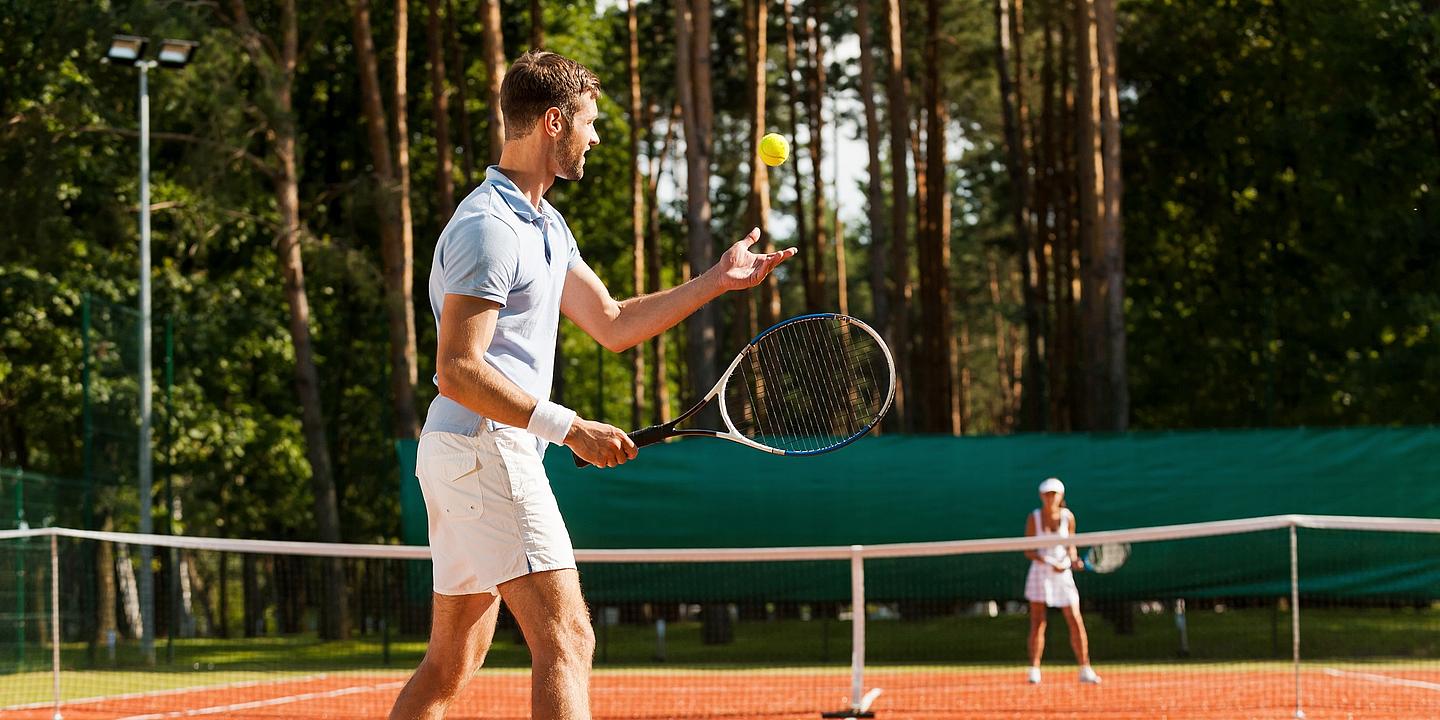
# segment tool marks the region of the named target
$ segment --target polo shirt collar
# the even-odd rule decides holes
[[[525,222],[532,223],[539,219],[548,217],[552,210],[548,202],[542,198],[540,210],[536,209],[510,178],[501,171],[498,165],[493,165],[486,168],[486,178],[519,218]]]

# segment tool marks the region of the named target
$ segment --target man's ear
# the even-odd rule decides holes
[[[542,129],[548,133],[550,137],[555,138],[560,137],[564,130],[564,119],[561,112],[558,108],[552,107],[547,109],[541,120],[542,125]]]

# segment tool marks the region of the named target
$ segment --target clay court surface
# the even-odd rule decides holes
[[[1295,691],[1293,671],[1274,666],[1252,668],[1216,667],[1138,667],[1103,668],[1105,683],[1099,686],[1079,686],[1070,668],[1050,669],[1042,686],[1026,685],[1019,670],[971,669],[878,669],[867,674],[866,686],[885,688],[874,708],[879,718],[934,720],[969,718],[1186,719],[1293,718]],[[619,719],[748,718],[759,720],[818,718],[820,711],[844,708],[850,685],[845,673],[829,669],[784,671],[601,671],[592,680],[594,717]],[[146,692],[122,693],[65,702],[60,710],[70,720],[152,720],[191,717],[250,719],[305,718],[362,719],[383,718],[406,676],[392,673],[334,673]],[[1415,671],[1384,666],[1306,667],[1301,676],[1304,711],[1311,720],[1334,718],[1409,719],[1440,716],[1440,670]],[[481,672],[447,717],[451,718],[522,719],[528,717],[529,673],[510,671]],[[0,710],[2,718],[50,720],[53,707],[46,705]]]

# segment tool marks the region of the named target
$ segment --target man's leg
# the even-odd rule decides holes
[[[588,684],[594,645],[594,635],[575,568],[532,573],[499,585],[499,592],[517,619],[532,654],[532,719],[537,720],[586,720],[590,718]]]
[[[434,594],[431,633],[426,653],[419,667],[401,691],[390,714],[391,720],[439,720],[482,663],[491,643],[499,609],[499,599],[493,594],[480,593],[454,596]]]

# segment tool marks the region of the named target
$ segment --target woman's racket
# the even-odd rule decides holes
[[[1082,561],[1083,570],[1103,574],[1114,572],[1120,568],[1128,559],[1131,550],[1128,542],[1118,544],[1105,544],[1089,547]]]
[[[717,437],[777,455],[814,455],[838,449],[865,435],[883,418],[893,401],[896,373],[890,352],[878,334],[864,322],[844,315],[824,313],[799,316],[784,321],[760,333],[736,356],[717,383],[702,400],[670,422],[628,433],[638,449],[672,437]],[[712,401],[718,402],[724,429],[676,428]],[[590,464],[576,455],[577,468]]]

